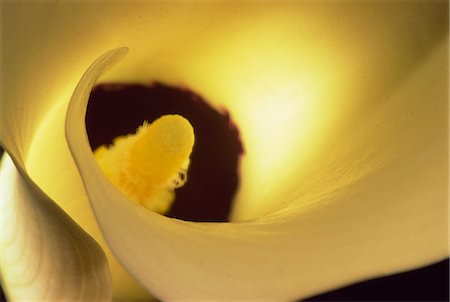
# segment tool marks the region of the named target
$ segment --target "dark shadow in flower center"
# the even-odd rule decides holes
[[[94,150],[101,145],[110,144],[115,137],[136,132],[137,127],[142,124],[144,120],[151,122],[164,114],[179,114],[188,119],[194,128],[195,136],[195,143],[191,157],[187,183],[182,187],[176,190],[176,199],[171,209],[166,216],[192,221],[202,221],[219,222],[228,221],[232,202],[239,185],[239,163],[243,149],[238,130],[226,110],[218,111],[212,107],[199,96],[187,89],[172,87],[156,83],[151,85],[111,84],[96,86],[91,93],[86,116],[86,126],[91,148]]]

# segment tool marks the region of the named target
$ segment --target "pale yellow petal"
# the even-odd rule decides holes
[[[130,46],[130,57],[105,76],[101,81],[137,81],[145,83],[155,80],[190,87],[220,107],[228,108],[240,127],[246,149],[243,165],[241,190],[238,195],[234,217],[239,220],[260,217],[292,202],[293,207],[285,207],[283,216],[272,215],[275,222],[290,221],[290,236],[283,227],[232,226],[212,225],[212,236],[224,236],[224,246],[229,247],[231,238],[255,234],[280,235],[277,249],[263,245],[267,238],[255,235],[254,240],[267,250],[266,256],[249,257],[241,270],[244,278],[250,264],[268,260],[267,270],[255,279],[277,276],[280,284],[300,282],[313,292],[372,276],[388,273],[429,263],[443,256],[443,228],[447,219],[442,193],[445,163],[438,167],[428,164],[431,158],[415,149],[426,141],[411,138],[415,132],[422,133],[419,137],[442,137],[443,116],[436,116],[418,99],[419,95],[438,103],[439,113],[447,112],[442,94],[446,94],[446,82],[430,63],[437,61],[446,67],[446,49],[437,54],[438,59],[425,59],[448,32],[448,3],[439,1],[300,2],[266,3],[242,2],[237,10],[234,1],[168,3],[156,2],[109,2],[83,1],[60,3],[3,2],[2,29],[4,37],[2,71],[9,76],[1,79],[3,92],[0,114],[0,141],[8,131],[16,134],[15,145],[9,149],[26,150],[33,179],[51,196],[58,196],[57,200],[79,221],[94,224],[79,178],[68,155],[61,129],[54,132],[48,130],[61,127],[67,102],[81,74],[98,55],[117,46]],[[330,283],[298,276],[292,280],[288,272],[276,268],[269,256],[281,252],[291,255],[284,247],[294,247],[290,237],[298,237],[311,243],[302,254],[308,261],[293,265],[302,273],[309,270],[316,260],[329,265]],[[223,266],[211,255],[202,262],[188,249],[186,253],[172,250],[174,263],[204,267],[212,272]],[[161,295],[161,283],[176,295],[192,286],[190,275],[181,282],[174,274],[155,281]],[[46,134],[61,147],[52,156],[62,165],[46,165],[38,161],[45,152]],[[378,259],[377,241],[385,248],[397,251],[389,264],[365,261],[365,253]],[[373,191],[380,196],[371,202],[348,202],[347,194]],[[408,173],[396,173],[384,167],[401,164],[398,154],[407,163],[416,160],[425,164],[410,167]],[[307,211],[318,212],[328,203],[338,209],[326,212],[331,222],[304,216]],[[402,202],[381,202],[388,193],[402,194],[411,183],[411,198],[402,195]],[[202,225],[200,232],[191,234],[189,241],[200,241],[198,250],[208,250]],[[414,173],[431,179],[429,184],[420,186],[409,182]],[[411,248],[409,239],[398,238],[402,232],[419,234],[416,248]],[[357,255],[340,246],[354,242],[365,247]],[[341,225],[334,220],[347,220],[351,215],[359,218],[357,225]],[[404,101],[392,102],[395,93],[414,100],[414,107]],[[363,180],[374,176],[379,171],[379,184],[365,186]],[[164,232],[162,245],[155,250],[167,249],[173,238]],[[430,145],[430,152],[438,154],[436,161],[442,161],[444,149]],[[186,234],[170,222],[163,222],[161,229],[172,228],[176,234]],[[350,232],[358,232],[342,243],[334,234]],[[84,203],[75,204],[64,193],[67,188]],[[224,261],[223,268],[237,257],[238,248],[229,250],[230,262]],[[437,203],[426,209],[414,196]],[[211,293],[216,294],[219,286],[210,279]],[[423,158],[407,158],[404,153],[423,154]],[[398,230],[390,224],[402,217]],[[278,289],[269,286],[261,290],[261,294]],[[395,117],[403,116],[395,125],[388,119]],[[387,179],[392,186],[387,189],[380,179]],[[29,138],[40,132],[32,147]],[[425,187],[434,192],[433,199],[424,191]],[[182,254],[193,261],[177,258],[173,255]],[[52,181],[52,176],[59,177],[61,186]],[[203,278],[192,273],[192,282]],[[376,235],[371,238],[368,228]],[[426,182],[418,177],[418,184]]]
[[[394,91],[378,99],[378,105],[358,118],[353,119],[346,132],[338,132],[339,140],[329,143],[339,143],[325,150],[323,160],[299,188],[291,188],[287,203],[276,212],[252,221],[237,223],[191,223],[165,217],[149,211],[127,200],[103,175],[91,152],[84,124],[84,116],[90,89],[101,72],[97,60],[85,74],[74,94],[67,114],[66,133],[69,145],[81,174],[98,221],[113,252],[128,270],[150,291],[163,300],[201,299],[214,300],[246,299],[269,300],[292,300],[355,281],[403,270],[439,260],[447,256],[447,187],[448,183],[447,114],[448,80],[446,67],[448,62],[448,41],[444,39],[405,79]]]
[[[106,245],[99,230],[74,164],[67,147],[64,136],[64,126],[65,110],[74,88],[89,64],[98,57],[98,54],[117,46],[117,42],[107,27],[100,25],[98,19],[94,16],[96,11],[105,6],[101,2],[68,2],[44,1],[1,1],[2,51],[1,78],[2,96],[0,100],[0,144],[16,157],[21,159],[19,164],[37,185],[67,213],[105,249]],[[114,258],[110,251],[106,250],[114,283],[115,298],[128,298],[149,299],[149,294],[139,286]],[[126,6],[118,4],[116,13],[102,11],[111,17],[99,20],[109,20],[122,13]],[[57,116],[50,123],[47,116]]]
[[[152,297],[124,270],[120,264],[112,254],[101,233],[95,218],[93,214],[80,177],[69,151],[64,135],[64,129],[66,106],[63,99],[53,108],[48,112],[35,134],[34,141],[31,147],[31,151],[27,159],[27,165],[28,171],[33,178],[37,179],[38,183],[49,196],[56,200],[61,207],[79,224],[82,229],[90,234],[101,247],[106,255],[109,263],[112,277],[114,299],[129,299],[148,300]],[[51,148],[48,148],[48,142],[52,142]]]
[[[8,156],[4,156],[1,164],[0,177],[0,210],[1,214],[0,225],[1,234],[0,241],[0,271],[3,288],[9,301],[22,301],[31,299],[45,301],[110,301],[112,296],[112,287],[108,264],[105,256],[102,250],[94,240],[87,234],[31,181],[24,172],[20,173]]]

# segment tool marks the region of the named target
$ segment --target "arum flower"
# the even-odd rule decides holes
[[[419,267],[447,257],[448,115],[448,2],[286,2],[281,4],[217,2],[33,2],[3,1],[2,12],[3,41],[0,140],[9,157],[2,159],[1,222],[1,281],[10,299],[77,300],[143,299],[151,294],[163,300],[230,300],[234,299],[294,300],[360,280]],[[168,218],[132,203],[103,175],[89,147],[84,124],[84,116],[89,93],[95,83],[128,82],[148,83],[155,80],[186,86],[203,95],[217,107],[226,107],[235,119],[247,150],[242,160],[242,183],[234,204],[232,223],[195,223]]]

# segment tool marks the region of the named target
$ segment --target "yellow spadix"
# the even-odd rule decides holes
[[[168,211],[175,197],[174,189],[183,186],[186,181],[186,174],[189,163],[189,158],[194,142],[194,132],[192,127],[186,119],[178,115],[166,115],[156,120],[150,125],[146,122],[140,127],[135,135],[122,136],[115,139],[112,146],[101,146],[95,152],[96,159],[107,177],[119,190],[132,200],[155,212],[164,213]]]

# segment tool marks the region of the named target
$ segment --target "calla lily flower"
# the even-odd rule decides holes
[[[0,109],[0,143],[8,154],[1,163],[1,281],[9,299],[66,300],[96,301],[158,298],[164,300],[295,300],[362,280],[423,266],[448,257],[447,199],[448,189],[448,1],[289,2],[273,3],[206,1],[191,2],[2,1],[2,93]],[[89,146],[84,119],[89,93],[96,83],[149,83],[153,81],[188,87],[210,100],[213,106],[227,108],[239,127],[246,150],[242,160],[242,179],[230,223],[195,223],[165,217],[130,202],[104,177]]]

